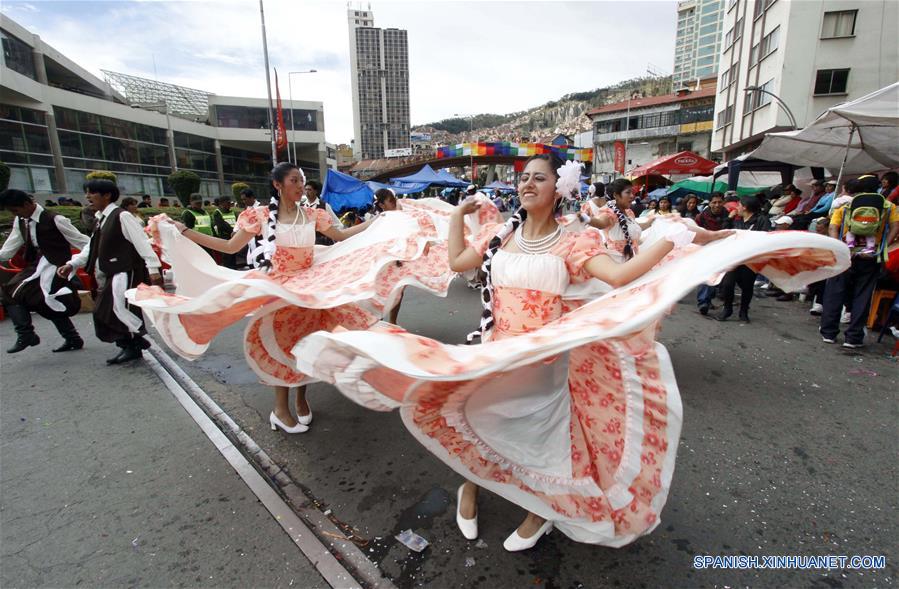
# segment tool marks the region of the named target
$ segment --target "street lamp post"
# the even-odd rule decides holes
[[[792,112],[783,100],[775,94],[758,86],[747,86],[744,90],[745,93],[759,92],[771,96],[785,112],[790,120],[793,130],[795,130],[799,128]],[[751,99],[750,95],[749,99]]]
[[[624,160],[624,170],[626,170],[628,163],[629,128],[630,111],[632,96],[632,90],[628,97],[625,124]],[[622,172],[622,176],[625,174]]]
[[[267,47],[267,41],[264,14],[263,0],[259,0],[259,4],[262,33],[264,60],[268,100],[269,122],[269,127],[271,134],[271,146],[272,164],[274,167],[278,163],[277,158],[276,135],[276,125],[274,115],[274,109],[272,101],[269,61]]]
[[[311,70],[288,72],[289,82],[289,94],[291,118],[291,132],[293,156],[293,163],[298,166],[298,162],[296,152],[295,127],[295,113],[293,108],[292,89],[292,75],[301,74],[316,73],[317,69],[311,69]],[[290,161],[290,150],[288,150],[288,158]]]

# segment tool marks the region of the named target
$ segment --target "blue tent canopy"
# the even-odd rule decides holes
[[[321,198],[339,215],[349,209],[359,209],[372,205],[374,192],[366,182],[332,169],[328,169],[322,191]]]
[[[437,173],[430,165],[426,164],[417,172],[407,176],[390,179],[391,186],[400,187],[409,187],[414,184],[426,183],[429,186],[448,186],[464,188],[468,185],[466,182],[456,179],[449,174],[444,172],[444,175]]]
[[[516,189],[514,187],[508,184],[502,182],[497,180],[483,187],[484,190],[492,190],[497,189],[503,192],[512,192]]]
[[[436,171],[438,176],[442,178],[447,182],[447,186],[457,188],[463,188],[468,186],[468,182],[455,177],[444,169],[440,169]]]
[[[367,185],[372,189],[373,193],[382,188],[389,188],[397,195],[416,194],[428,189],[428,184],[424,183],[406,183],[402,186],[381,183],[368,180]]]

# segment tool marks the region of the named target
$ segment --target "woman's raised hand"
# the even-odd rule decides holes
[[[467,215],[473,213],[477,211],[481,208],[482,204],[479,200],[473,197],[467,197],[458,205],[456,210],[462,215]]]

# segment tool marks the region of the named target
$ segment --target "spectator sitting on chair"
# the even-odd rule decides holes
[[[145,194],[142,196],[142,200],[137,206],[137,208],[152,208],[152,200],[150,194]]]
[[[159,208],[166,208],[171,206],[170,203],[169,199],[165,197],[161,197],[159,201]]]
[[[681,217],[686,218],[695,219],[699,216],[700,212],[698,207],[699,203],[699,198],[694,194],[691,193],[686,195],[678,208],[678,211]]]
[[[835,343],[839,330],[841,311],[845,301],[849,300],[850,321],[845,333],[843,347],[853,349],[864,347],[865,325],[871,301],[882,264],[877,252],[870,254],[864,251],[853,250],[850,269],[826,281],[820,331],[824,343]],[[875,176],[868,175],[846,182],[845,191],[853,196],[853,201],[835,210],[831,218],[828,232],[831,237],[843,240],[853,203],[858,198],[877,194],[881,182]],[[893,205],[884,199],[884,208],[881,213],[881,219],[875,235],[877,244],[891,244],[899,238],[899,206]],[[882,239],[886,231],[886,240]]]
[[[724,206],[724,195],[720,192],[713,192],[708,207],[705,209],[695,218],[697,225],[706,229],[714,231],[722,230],[731,228],[732,223],[727,210]]]
[[[783,194],[773,201],[768,213],[771,217],[778,217],[791,212],[797,207],[801,199],[801,191],[792,184],[788,184],[783,189]]]
[[[735,293],[735,287],[739,284],[741,291],[741,299],[739,315],[740,321],[746,323],[750,321],[748,314],[752,298],[756,273],[745,265],[741,265],[726,273],[720,285],[724,305],[721,312],[714,318],[719,321],[726,321],[733,313],[733,305]],[[748,195],[741,198],[736,218],[733,225],[733,229],[755,231],[771,231],[771,224],[768,218],[760,213],[761,203],[757,195]]]

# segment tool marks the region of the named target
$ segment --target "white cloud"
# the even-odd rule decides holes
[[[585,90],[644,74],[648,62],[671,69],[676,13],[675,2],[417,2],[372,2],[376,26],[403,28],[409,30],[411,115],[413,124],[430,122],[460,113],[509,112],[525,109],[572,92]],[[225,95],[266,96],[258,2],[251,0],[208,2],[23,2],[4,0],[3,11],[77,63],[99,75],[101,68],[154,78],[154,62],[158,79]],[[315,68],[319,73],[293,77],[294,99],[323,100],[327,140],[346,143],[353,136],[346,3],[342,1],[313,1],[265,0],[266,24],[271,63],[279,70],[282,99],[289,97],[287,72]]]

